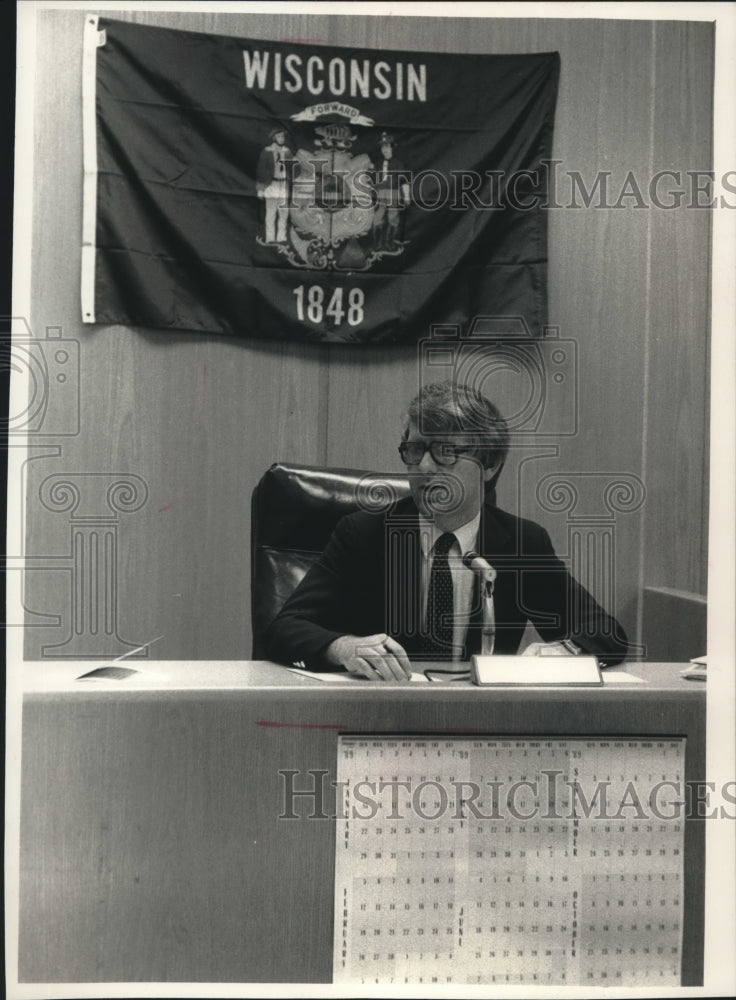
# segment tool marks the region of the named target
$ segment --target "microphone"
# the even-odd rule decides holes
[[[484,592],[482,614],[481,655],[492,655],[495,647],[495,633],[496,629],[494,600],[493,596],[494,582],[497,576],[497,572],[488,562],[485,558],[476,552],[471,550],[462,556],[462,561],[465,566],[480,575],[484,581]]]
[[[481,574],[486,584],[488,590],[490,591],[497,576],[496,570],[490,565],[486,559],[475,551],[471,550],[466,553],[462,556],[462,561],[465,566],[470,569]]]

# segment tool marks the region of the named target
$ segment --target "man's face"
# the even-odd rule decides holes
[[[275,134],[274,137],[275,142],[280,146],[283,146],[285,142],[285,132],[281,131]]]
[[[467,522],[477,515],[483,503],[485,482],[493,475],[495,469],[483,469],[479,460],[472,455],[460,455],[454,465],[447,466],[436,463],[429,451],[426,451],[419,465],[407,467],[412,496],[420,512],[428,518],[437,519],[445,530],[450,530]],[[437,433],[428,438],[421,434],[415,423],[411,422],[406,440],[413,442],[439,441],[451,445],[462,446],[462,437],[449,432],[445,435]]]
[[[381,152],[384,159],[390,159],[392,156],[392,145],[389,143],[382,143],[380,149],[381,147]]]

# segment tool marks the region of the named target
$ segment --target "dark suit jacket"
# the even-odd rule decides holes
[[[387,514],[353,513],[341,519],[326,549],[285,604],[266,632],[265,641],[268,658],[287,663],[302,661],[313,670],[328,667],[323,655],[327,645],[342,634],[367,635],[386,632],[399,641],[412,659],[421,658],[420,557],[418,513],[412,500],[401,501]],[[509,654],[517,652],[527,621],[533,622],[543,641],[571,638],[581,648],[609,665],[621,661],[628,645],[623,629],[569,573],[555,554],[548,533],[538,525],[486,504],[481,514],[480,551],[498,572],[494,590],[496,625],[495,652]],[[480,649],[481,606],[476,592],[465,651],[467,657]]]

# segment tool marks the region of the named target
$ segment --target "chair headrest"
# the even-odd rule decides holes
[[[409,481],[405,474],[381,474],[364,470],[336,468],[322,468],[298,464],[276,463],[270,467],[261,479],[253,495],[253,513],[258,535],[257,543],[279,548],[322,551],[341,517],[359,508],[362,503],[371,508],[377,499],[397,500],[409,495]]]

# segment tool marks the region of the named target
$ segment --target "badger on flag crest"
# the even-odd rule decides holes
[[[427,333],[430,324],[462,325],[478,314],[519,315],[533,335],[540,335],[546,320],[546,214],[540,206],[546,190],[559,68],[559,55],[488,56],[374,51],[235,38],[152,27],[91,16],[85,22],[85,209],[82,258],[82,309],[84,321],[203,331],[237,337],[368,344],[410,342]]]

